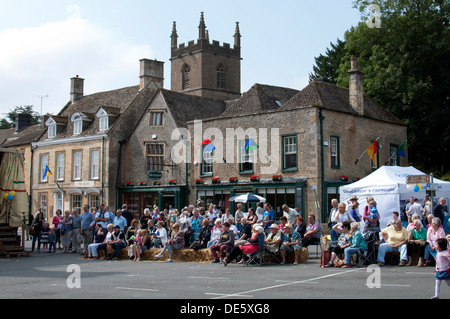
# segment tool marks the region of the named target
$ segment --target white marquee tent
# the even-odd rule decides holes
[[[359,210],[361,215],[365,205],[367,205],[366,198],[372,196],[377,203],[377,208],[381,216],[380,221],[380,225],[383,229],[392,218],[392,212],[396,211],[401,212],[401,204],[407,202],[411,196],[418,198],[421,202],[426,194],[426,185],[420,185],[420,190],[416,192],[412,187],[408,187],[406,183],[406,176],[417,175],[427,175],[414,167],[384,166],[355,183],[340,187],[340,201],[346,203],[353,196],[358,196]],[[450,198],[450,183],[434,178],[432,183],[437,186],[435,198],[439,199],[441,197]]]

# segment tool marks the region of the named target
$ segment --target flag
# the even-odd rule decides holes
[[[246,143],[243,149],[247,150],[245,151],[251,150],[255,150],[259,148],[259,146],[255,143],[253,139],[250,138]]]
[[[48,166],[47,164],[43,175],[43,180],[45,180],[48,176],[53,175]]]
[[[375,166],[377,166],[377,154],[378,148],[377,141],[374,141],[369,148],[366,149],[366,151],[369,156],[372,160]]]
[[[397,155],[402,157],[406,157],[405,150],[405,148],[407,141],[406,141],[400,145],[397,150]]]
[[[209,139],[207,139],[202,142],[202,146],[205,145],[207,146],[205,147],[203,152],[205,153],[206,152],[210,152],[216,149],[215,148],[214,146]]]

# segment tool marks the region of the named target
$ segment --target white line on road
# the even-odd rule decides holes
[[[123,287],[116,287],[116,289],[123,290],[128,290],[145,291],[154,292],[158,292],[158,290],[150,289],[139,288]]]
[[[200,277],[190,276],[187,278],[192,279],[200,279],[215,280],[229,280],[229,278],[213,277]]]
[[[327,275],[300,281],[296,281],[282,284],[265,287],[246,291],[239,293],[223,295],[212,299],[219,299],[229,297],[239,297],[245,294],[262,291],[267,290],[284,287],[286,286],[304,283],[313,282],[316,280],[318,280],[326,278],[340,275],[358,271],[365,270],[365,268],[359,268],[357,269],[344,271]]]
[[[207,295],[212,295],[225,297],[230,296],[234,296],[234,294],[227,294],[211,293],[204,293]],[[249,295],[239,295],[239,297],[243,297],[252,298],[255,296]]]

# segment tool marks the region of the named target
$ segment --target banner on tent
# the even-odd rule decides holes
[[[340,188],[340,190],[341,194],[348,195],[358,194],[362,195],[366,194],[370,195],[390,193],[397,192],[399,187],[395,186],[387,186],[385,187],[372,187],[356,188],[350,189]]]

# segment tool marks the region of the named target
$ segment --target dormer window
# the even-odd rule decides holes
[[[82,133],[83,129],[83,121],[89,120],[88,119],[88,118],[85,114],[81,113],[76,113],[72,115],[71,120],[73,122],[74,130],[74,135],[78,135]]]
[[[51,118],[50,118],[46,121],[45,125],[46,124],[48,128],[48,138],[50,139],[56,137],[57,133],[57,123]]]
[[[106,111],[102,108],[97,112],[96,116],[99,118],[99,131],[104,131],[108,129],[109,127],[109,117]]]

